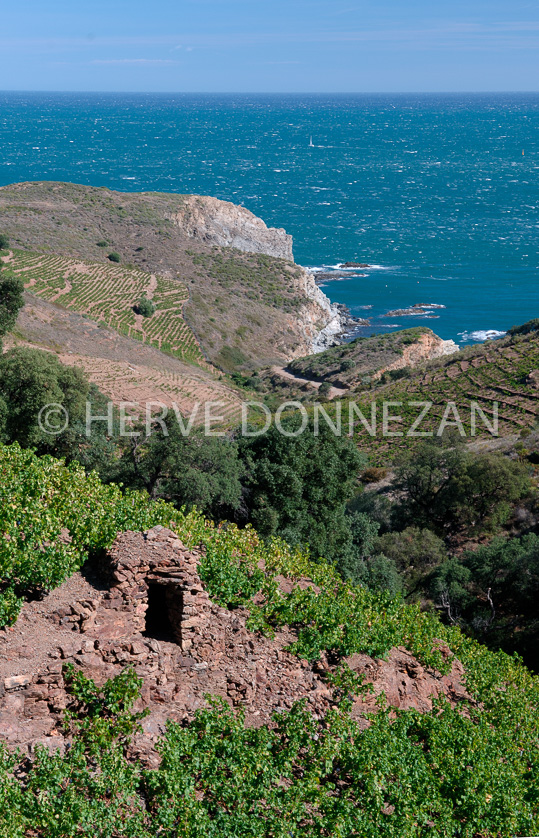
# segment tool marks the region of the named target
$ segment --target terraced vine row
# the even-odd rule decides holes
[[[187,288],[181,281],[152,275],[136,268],[118,265],[106,265],[82,261],[56,255],[43,255],[15,253],[12,265],[14,270],[23,280],[28,291],[49,301],[104,323],[122,334],[153,346],[183,360],[207,366],[195,337],[183,318],[183,307],[188,298]],[[144,294],[154,301],[156,312],[146,319],[135,313],[134,307]]]
[[[477,347],[476,353],[460,358],[455,356],[436,366],[413,373],[407,378],[358,396],[357,403],[370,423],[370,403],[376,401],[378,422],[376,446],[376,459],[383,459],[391,452],[392,457],[400,448],[409,447],[412,440],[406,435],[421,409],[412,402],[432,402],[432,406],[417,431],[437,432],[449,401],[454,403],[467,435],[471,432],[471,402],[476,402],[492,423],[494,413],[493,402],[498,404],[499,434],[505,436],[533,427],[539,418],[539,388],[527,377],[535,370],[539,370],[539,339],[533,334],[525,339],[513,340],[505,339],[487,347]],[[391,431],[403,431],[403,435],[382,440],[382,405],[383,401],[398,402],[388,413],[402,416],[402,423],[392,422],[389,426]],[[355,429],[359,444],[369,448],[370,437],[365,428],[357,421]],[[476,431],[478,437],[490,434],[478,417]],[[449,422],[456,418],[452,412],[448,417]],[[348,418],[348,411],[344,408],[343,415]]]

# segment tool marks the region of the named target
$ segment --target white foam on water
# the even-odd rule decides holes
[[[344,267],[344,263],[333,266],[329,266],[331,269],[347,271],[368,270],[391,270],[390,266],[385,266],[377,264],[365,263],[364,267],[359,268],[357,267]]]
[[[458,333],[461,338],[461,342],[467,341],[469,340],[481,342],[494,339],[500,338],[504,336],[507,332],[492,329],[490,330],[479,330],[471,332],[466,332]]]

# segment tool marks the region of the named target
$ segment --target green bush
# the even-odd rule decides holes
[[[134,308],[136,313],[141,315],[146,318],[150,317],[155,313],[156,309],[156,305],[147,297],[143,295],[138,302]]]
[[[4,234],[0,234],[0,251],[4,250],[8,250],[9,246],[9,240],[8,236]]]
[[[460,533],[476,533],[494,531],[509,518],[512,503],[530,492],[531,484],[526,467],[497,453],[481,454],[466,450],[459,439],[452,438],[448,443],[443,439],[424,441],[412,451],[404,452],[397,460],[397,486],[403,494],[397,519],[400,523],[433,529],[441,537],[452,540]]]
[[[331,391],[332,387],[332,384],[328,381],[323,381],[318,389],[318,394],[323,397],[328,396]]]
[[[113,252],[109,253],[107,258],[112,262],[116,263],[120,263],[121,261],[121,257],[118,253],[113,251]]]
[[[535,318],[519,326],[514,326],[508,330],[508,335],[512,336],[525,335],[535,331],[539,331],[539,318]]]

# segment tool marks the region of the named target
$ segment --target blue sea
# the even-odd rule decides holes
[[[208,194],[244,205],[273,226],[283,227],[294,236],[295,261],[318,269],[352,260],[372,265],[343,279],[326,281],[324,290],[333,301],[347,304],[354,315],[370,318],[369,333],[427,324],[441,336],[463,344],[502,334],[507,328],[539,315],[539,94],[443,95],[169,95],[0,93],[0,185],[29,180],[63,180],[127,191],[157,191]],[[388,312],[420,304],[440,306],[412,316],[387,316]]]

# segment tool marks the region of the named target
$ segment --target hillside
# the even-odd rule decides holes
[[[0,505],[3,552],[2,623],[16,625],[1,632],[3,692],[0,698],[0,733],[10,747],[2,751],[0,794],[4,835],[30,835],[185,835],[204,838],[217,834],[319,836],[350,835],[420,838],[427,835],[495,838],[536,833],[539,826],[537,723],[539,681],[515,658],[491,652],[414,604],[341,581],[333,568],[277,541],[264,545],[253,530],[211,526],[197,513],[186,514],[138,493],[123,493],[79,469],[11,447],[0,446],[1,491],[11,502]],[[25,746],[26,753],[12,753],[15,743]]]
[[[9,236],[13,249],[26,252],[26,257],[37,269],[39,253],[50,257],[42,264],[47,276],[34,276],[43,293],[50,296],[53,285],[65,288],[64,266],[57,261],[65,257],[83,262],[90,278],[111,267],[110,254],[119,253],[124,280],[134,289],[147,282],[141,278],[154,276],[167,296],[178,281],[178,309],[183,304],[181,316],[198,341],[206,358],[224,370],[286,362],[321,347],[340,329],[340,315],[316,285],[312,275],[292,262],[291,238],[282,230],[271,229],[245,209],[211,198],[150,193],[124,193],[72,184],[40,182],[0,187],[0,229]],[[74,288],[68,304],[83,311],[92,303],[91,316],[98,315],[99,301],[86,295],[82,303],[75,302],[80,293]],[[173,344],[175,336],[158,335],[160,339]],[[134,325],[125,313],[122,326]],[[62,305],[65,301],[60,293],[55,301]],[[77,278],[84,283],[79,269]]]
[[[397,402],[390,412],[402,416],[402,422],[392,422],[390,430],[404,435],[382,438],[380,425],[375,443],[361,423],[356,423],[357,439],[361,446],[370,447],[379,462],[414,442],[406,436],[419,412],[418,403],[433,402],[419,430],[437,433],[449,403],[454,403],[457,414],[450,407],[447,416],[450,423],[459,417],[468,437],[471,430],[471,403],[476,402],[492,424],[497,405],[499,436],[505,437],[517,434],[525,434],[537,424],[539,408],[539,332],[533,331],[527,334],[510,336],[502,339],[468,347],[458,354],[433,360],[416,368],[409,368],[398,373],[399,379],[386,384],[378,384],[369,389],[362,388],[355,398],[367,418],[371,416],[371,405],[373,401],[380,407],[379,416],[381,420],[383,402]],[[476,429],[478,437],[493,438],[483,422],[478,418]]]
[[[49,302],[86,316],[127,336],[148,344],[186,361],[204,365],[204,358],[196,339],[183,318],[183,308],[188,296],[187,287],[180,280],[170,280],[132,268],[112,264],[104,265],[56,256],[33,255],[17,252],[12,253],[8,265],[24,283],[27,290]],[[156,307],[155,313],[149,318],[136,313],[136,306],[143,296],[150,299]]]
[[[143,405],[147,402],[160,402],[170,407],[175,403],[184,415],[191,415],[196,404],[213,400],[224,402],[220,412],[225,418],[226,424],[235,425],[240,417],[242,393],[222,379],[210,365],[200,360],[195,365],[163,352],[155,347],[126,336],[102,324],[36,296],[26,293],[24,307],[19,315],[15,331],[4,340],[4,347],[27,346],[55,353],[63,364],[82,368],[93,383],[116,404],[120,402],[133,402]],[[204,418],[201,410],[199,420]]]
[[[318,381],[327,381],[337,387],[354,388],[379,379],[385,371],[402,369],[408,366],[415,366],[429,360],[456,352],[458,348],[453,341],[444,341],[437,337],[429,328],[417,327],[390,333],[377,335],[370,337],[359,337],[348,343],[328,349],[321,353],[292,361],[287,369],[297,376]]]

